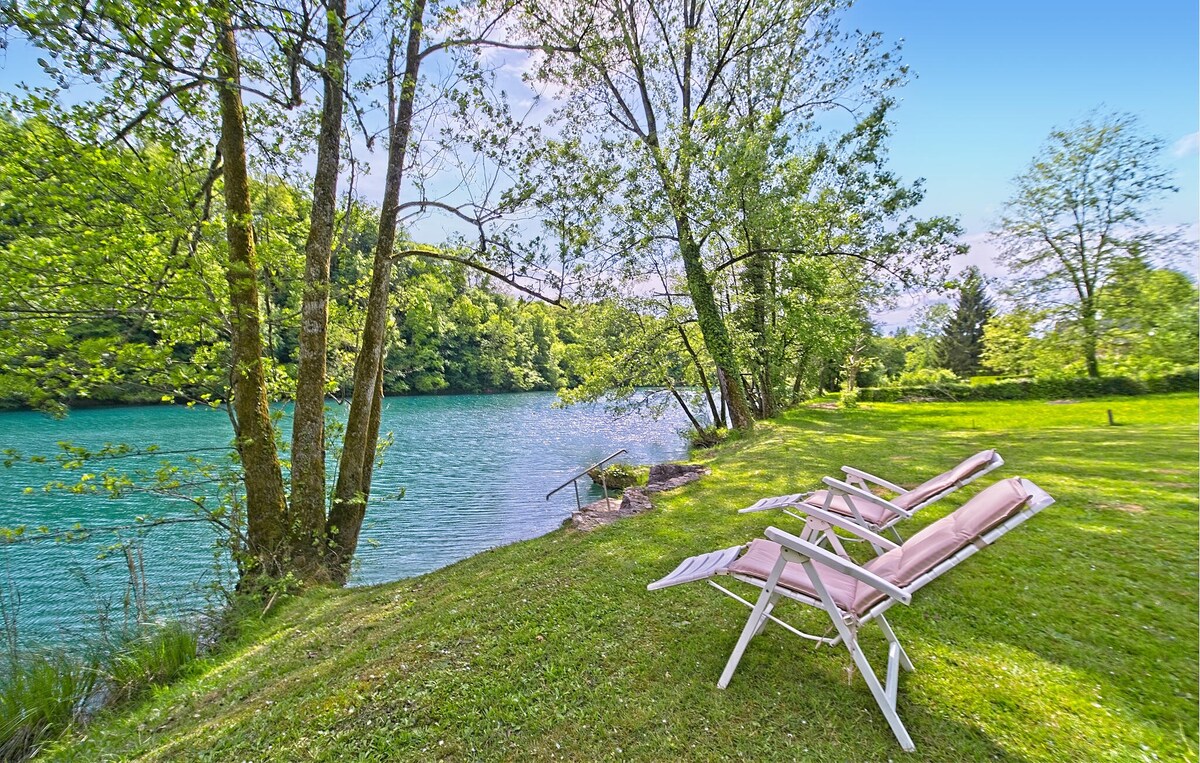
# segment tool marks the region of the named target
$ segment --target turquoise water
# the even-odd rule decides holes
[[[553,407],[554,393],[389,398],[385,404],[381,431],[394,433],[395,441],[377,472],[352,584],[380,583],[427,572],[488,548],[536,536],[556,528],[575,507],[575,495],[569,487],[547,502],[544,495],[576,472],[622,447],[630,451],[620,459],[643,464],[681,458],[687,452],[679,433],[687,423],[672,411],[659,421],[644,413],[614,418],[601,406]],[[112,534],[82,543],[0,544],[0,584],[5,613],[16,618],[22,640],[59,643],[88,637],[127,616],[130,576],[124,553],[97,560],[98,553],[116,540]],[[96,449],[106,443],[156,444],[164,450],[197,450],[196,455],[220,459],[230,438],[230,424],[224,412],[168,406],[78,410],[62,421],[26,412],[0,414],[0,448],[53,456],[60,440]],[[0,528],[22,525],[66,528],[78,522],[88,527],[128,524],[139,515],[190,516],[188,504],[142,493],[116,500],[40,489],[49,481],[68,478],[58,467],[22,462],[0,471]],[[159,527],[140,540],[149,600],[162,617],[185,615],[204,606],[200,588],[220,577],[211,529],[198,523]],[[113,463],[127,469],[151,466],[169,456],[122,458]],[[584,501],[600,496],[586,477],[580,483]]]

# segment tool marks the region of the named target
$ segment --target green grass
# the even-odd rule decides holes
[[[660,498],[659,510],[586,534],[563,531],[491,551],[420,578],[350,591],[318,590],[292,601],[179,683],[156,691],[130,711],[104,718],[46,754],[46,758],[183,760],[596,759],[660,761],[734,759],[1008,761],[1195,760],[1197,745],[1197,398],[1175,395],[1053,405],[1042,402],[868,405],[856,410],[798,410],[702,457],[712,464],[712,477]],[[900,711],[918,747],[915,756],[902,754],[860,678],[847,682],[845,650],[813,647],[774,627],[753,642],[727,691],[714,684],[747,613],[702,584],[649,593],[644,588],[686,556],[744,541],[788,517],[734,512],[762,495],[806,489],[845,462],[905,483],[917,482],[986,447],[997,447],[1008,462],[1002,470],[925,511],[907,525],[910,532],[949,511],[997,477],[1025,475],[1053,494],[1059,502],[922,591],[911,607],[896,607],[889,616],[918,669],[900,679]],[[867,654],[878,661],[883,643],[875,628],[864,629]],[[793,620],[819,625],[818,613],[792,604]],[[1105,410],[1111,408],[1120,427],[1107,427]]]
[[[106,699],[111,702],[127,701],[152,688],[174,681],[190,668],[197,655],[198,637],[194,629],[179,623],[170,623],[157,627],[148,627],[140,634],[119,645],[108,660],[104,670],[104,678],[108,693]]]
[[[0,671],[0,760],[20,760],[46,740],[59,734],[72,723],[95,685],[95,666],[89,662],[59,654],[28,654],[10,655]]]

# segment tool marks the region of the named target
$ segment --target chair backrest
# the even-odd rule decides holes
[[[865,569],[902,588],[908,585],[972,543],[979,543],[983,535],[1018,513],[1034,499],[1034,495],[1021,478],[1014,477],[993,484],[973,497],[957,510],[930,525],[906,540],[901,546],[886,552],[863,565]],[[883,598],[883,594],[865,585],[858,585],[853,609],[861,614]]]
[[[893,504],[907,510],[918,505],[983,471],[992,463],[996,455],[995,450],[984,450],[966,459],[950,470],[939,475],[892,499]]]

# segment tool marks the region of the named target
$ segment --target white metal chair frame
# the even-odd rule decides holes
[[[695,566],[685,569],[686,562],[666,577],[649,585],[649,591],[723,574],[762,589],[754,604],[709,579],[710,585],[752,610],[718,681],[718,688],[727,687],[750,641],[764,629],[769,620],[796,635],[829,646],[844,643],[902,748],[911,752],[916,748],[897,712],[898,669],[911,671],[915,668],[883,614],[898,602],[909,605],[912,594],[1053,503],[1054,499],[1027,479],[1020,482],[1031,497],[1024,508],[905,586],[898,587],[858,565],[839,546],[836,554],[809,541],[773,527],[766,529],[766,537],[780,545],[780,555],[767,579],[723,571],[725,567],[740,555],[747,546],[737,546],[697,557]],[[851,576],[883,593],[887,596],[861,616],[842,609],[836,604],[821,580],[814,562]],[[772,612],[781,597],[823,609],[829,616],[838,635],[833,638],[806,633],[779,619]],[[881,682],[859,646],[858,633],[861,625],[876,621],[888,643],[888,658],[885,680]],[[820,520],[852,533],[883,551],[898,547],[895,543],[838,515],[831,515]],[[807,574],[817,597],[777,586],[788,562],[799,563]]]
[[[996,452],[987,466],[908,509],[903,508],[870,491],[870,483],[897,494],[909,492],[902,487],[862,470],[847,466],[840,467],[847,476],[845,481],[826,476],[821,481],[827,487],[826,496],[820,511],[813,511],[817,506],[806,501],[818,491],[762,499],[749,507],[741,509],[738,513],[748,513],[769,510],[777,510],[806,523],[799,537],[805,540],[825,538],[836,551],[845,554],[840,542],[830,526],[847,528],[829,518],[845,516],[831,509],[832,502],[839,496],[849,508],[857,526],[879,533],[888,530],[902,543],[903,539],[895,528],[895,524],[967,485],[1003,465],[1003,458]],[[860,500],[886,509],[890,513],[883,522],[876,524],[865,519],[855,501]],[[791,512],[793,507],[809,515],[803,517]],[[872,542],[877,554],[883,553],[881,547]]]

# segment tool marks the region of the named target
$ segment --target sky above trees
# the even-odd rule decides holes
[[[1172,0],[1152,0],[1132,6],[1109,1],[1061,0],[1046,2],[971,3],[945,0],[882,2],[867,0],[850,9],[847,21],[904,40],[903,59],[917,75],[899,94],[890,153],[894,169],[903,176],[927,178],[926,208],[958,213],[976,251],[970,259],[995,274],[985,236],[1011,192],[1011,180],[1024,169],[1054,126],[1064,127],[1097,106],[1138,115],[1145,131],[1166,141],[1180,193],[1164,201],[1159,219],[1164,225],[1190,225],[1195,239],[1198,220],[1197,164],[1198,54],[1197,4]]]

